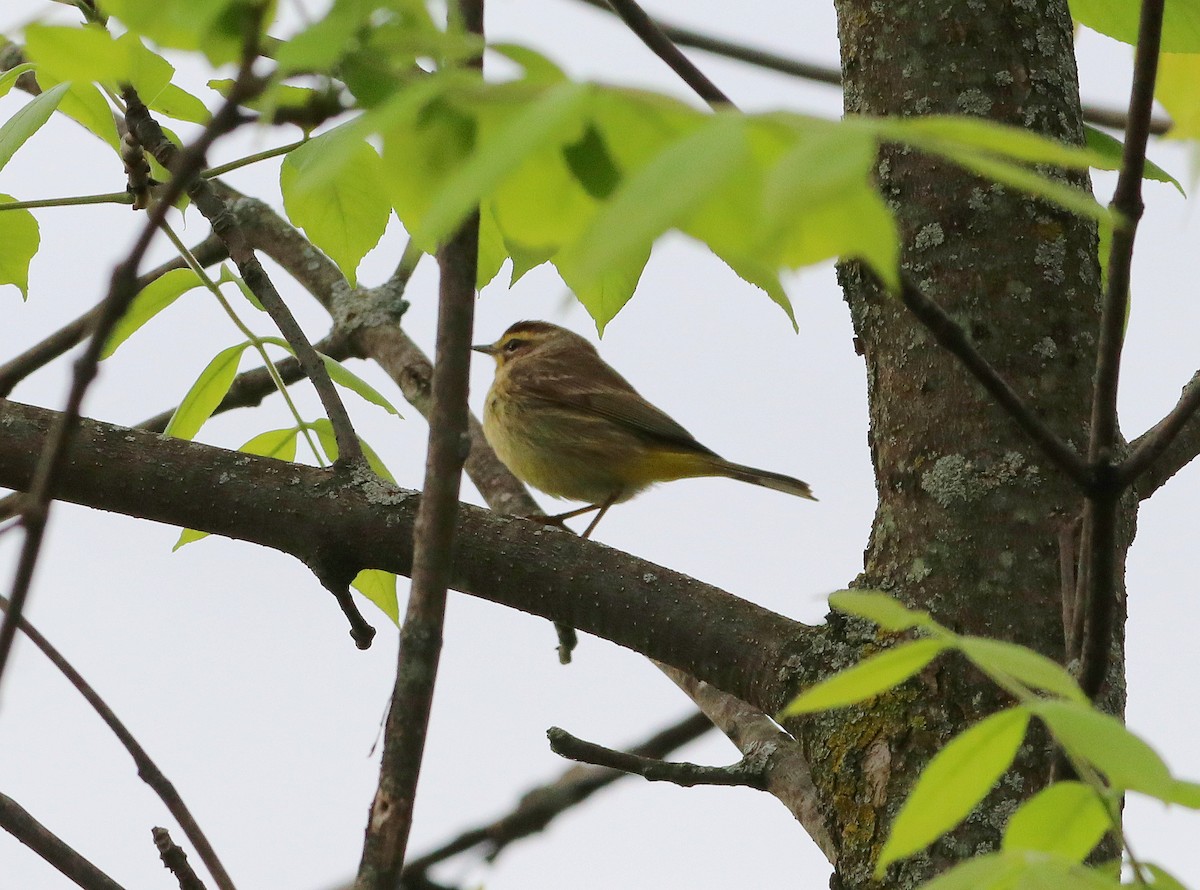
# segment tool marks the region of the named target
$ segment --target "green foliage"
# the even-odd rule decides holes
[[[394,623],[399,624],[399,614],[397,592],[397,579],[395,575],[381,570],[368,569],[360,572],[353,581],[351,586],[381,609]]]
[[[829,598],[834,608],[875,622],[888,631],[914,630],[924,635],[869,658],[812,686],[785,708],[782,717],[861,702],[907,680],[943,651],[957,650],[1018,700],[1017,705],[986,717],[951,740],[926,766],[896,819],[877,862],[877,876],[890,864],[921,850],[964,819],[1007,770],[1019,748],[1031,716],[1041,720],[1084,781],[1055,784],[1021,806],[1011,818],[1001,852],[966,861],[924,886],[937,889],[1034,886],[1073,887],[1119,887],[1119,881],[1104,873],[1079,865],[1106,832],[1119,826],[1116,802],[1126,791],[1136,791],[1169,803],[1200,809],[1200,784],[1175,778],[1158,754],[1114,717],[1094,708],[1062,665],[1013,643],[953,633],[933,620],[927,612],[909,609],[881,592],[844,590]],[[1172,879],[1164,874],[1160,886],[1169,887]]]
[[[40,244],[40,235],[37,221],[27,209],[0,210],[0,244],[4,245],[0,252],[0,286],[11,284],[17,286],[25,300],[28,296],[28,277],[30,262],[37,252]],[[0,204],[12,202],[13,197],[0,193]]]
[[[49,118],[69,88],[69,84],[63,83],[43,92],[31,100],[0,126],[0,170],[4,167],[17,151]]]
[[[160,312],[169,306],[184,293],[203,284],[198,275],[190,268],[170,270],[150,283],[139,292],[111,333],[101,353],[101,359],[108,358],[133,334]]]
[[[1016,754],[1024,737],[1030,714],[1024,707],[1015,707],[992,714],[953,738],[925,767],[893,824],[888,839],[880,853],[876,868],[876,878],[880,877],[889,864],[917,852],[953,828],[972,811],[1008,768]]]
[[[1078,21],[1094,30],[1129,44],[1136,44],[1137,39],[1140,4],[1121,0],[1070,0],[1071,15]],[[1200,7],[1195,0],[1166,0],[1164,7],[1161,44],[1162,50],[1169,53],[1200,53]]]
[[[352,125],[344,125],[310,140],[287,155],[280,172],[280,185],[289,218],[337,264],[352,285],[356,283],[356,270],[361,259],[377,244],[385,229],[391,213],[381,174],[382,163],[375,150]]]
[[[209,362],[181,401],[164,431],[165,435],[192,440],[226,395],[236,375],[242,354],[251,343],[245,342],[221,351]]]

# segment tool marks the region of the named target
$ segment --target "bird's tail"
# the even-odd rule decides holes
[[[808,484],[794,477],[737,464],[722,460],[719,465],[724,476],[741,481],[816,501]]]

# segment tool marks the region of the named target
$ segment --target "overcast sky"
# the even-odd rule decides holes
[[[240,887],[322,888],[353,875],[378,769],[372,750],[393,679],[396,635],[377,611],[367,613],[381,631],[371,651],[355,650],[340,612],[304,567],[285,555],[213,537],[171,553],[177,529],[62,505],[55,509],[27,615],[97,688],[177,786]],[[657,247],[635,298],[607,329],[601,353],[645,394],[721,455],[808,480],[821,502],[816,504],[725,480],[674,482],[613,510],[599,527],[597,540],[692,575],[801,621],[820,622],[827,593],[845,586],[860,570],[875,499],[867,449],[863,362],[853,354],[849,321],[829,263],[787,279],[800,331],[766,298],[683,238],[669,236]],[[551,724],[612,747],[633,743],[689,711],[689,702],[643,658],[585,635],[571,667],[559,667],[548,623],[457,594],[449,607],[446,643],[410,850],[415,854],[507,811],[524,791],[564,769],[543,738]],[[492,867],[467,859],[438,874],[449,882],[502,890],[613,886],[823,887],[829,867],[775,800],[748,790],[694,789],[624,780],[553,825],[547,836],[512,847]],[[19,641],[0,699],[0,788],[128,888],[171,887],[150,843],[151,825],[174,825],[99,720],[31,645]],[[1199,778],[1194,507],[1200,476],[1191,466],[1143,507],[1129,565],[1129,722],[1186,778]],[[1139,235],[1121,400],[1123,431],[1132,439],[1167,411],[1200,362],[1200,315],[1191,266],[1200,230],[1191,207],[1170,187],[1148,183],[1146,217]],[[13,287],[0,290],[0,362],[94,305],[140,221],[126,206],[39,211],[45,253],[35,261],[26,305]],[[242,339],[209,298],[195,290],[105,362],[85,412],[106,421],[132,424],[176,403],[215,351]],[[687,93],[614,19],[570,0],[492,3],[487,22],[491,39],[533,44],[577,76]],[[646,4],[674,21],[803,59],[837,64],[835,21],[830,4],[773,0],[734,17],[716,0]],[[120,190],[125,182],[110,153],[67,120],[53,120],[0,173],[0,190],[27,199]],[[497,282],[478,301],[477,340],[491,340],[518,318],[545,318],[595,337],[590,321],[553,273],[539,269],[509,291]],[[742,107],[839,115],[839,92],[694,53],[704,70]],[[1200,885],[1195,846],[1200,818],[1133,798],[1126,809],[1135,852]],[[412,408],[401,421],[350,396],[355,424],[405,487],[420,486],[427,428]],[[1085,32],[1079,44],[1085,99],[1122,106],[1129,79],[1129,49]],[[258,432],[290,424],[277,397],[258,409],[217,417],[198,437],[233,448]],[[0,887],[73,887],[6,835],[0,835]],[[434,335],[435,278],[428,260],[411,282],[405,328],[429,349]],[[66,361],[20,385],[13,397],[55,409],[63,403]],[[365,284],[389,275],[404,244],[395,225],[359,270]],[[291,140],[292,133],[244,131],[213,153],[216,163]],[[265,163],[229,176],[232,185],[278,204],[277,165]],[[297,286],[276,277],[313,338],[326,333],[329,319]],[[0,23],[6,35],[52,6],[35,0],[5,0]],[[737,752],[715,734],[679,755],[705,764],[732,762]],[[1183,151],[1156,142],[1151,157],[1182,178],[1189,168]],[[0,537],[0,589],[7,589],[21,535]],[[493,369],[481,355],[472,373],[472,407],[478,412]],[[399,393],[373,366],[354,367],[399,403]],[[203,237],[206,225],[193,211],[181,229],[188,243]],[[179,82],[207,98],[204,70],[188,70]],[[16,92],[0,102],[1,120],[27,98]],[[1107,202],[1114,180],[1099,176],[1096,193]],[[306,417],[318,416],[315,400],[301,393]]]

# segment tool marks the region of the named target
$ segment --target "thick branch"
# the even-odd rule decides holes
[[[795,691],[794,671],[817,656],[809,652],[820,632],[666,568],[538,523],[496,516],[489,511],[461,505],[450,587],[520,610],[567,623],[664,662],[747,701],[768,714],[777,712]],[[256,543],[295,555],[307,563],[325,547],[336,546],[351,564],[411,575],[411,538],[418,494],[374,480],[360,482],[332,477],[325,471],[93,421],[82,421],[53,493],[58,499]],[[56,412],[0,400],[0,485],[23,491],[30,482],[37,456]]]

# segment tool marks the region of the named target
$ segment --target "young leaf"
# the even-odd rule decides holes
[[[1102,224],[1111,223],[1113,216],[1109,209],[1100,205],[1093,196],[1077,188],[1046,178],[1028,167],[979,152],[948,150],[942,154],[955,163],[990,180],[1013,187],[1056,204],[1083,217],[1093,219]]]
[[[1038,851],[1058,855],[1080,863],[1092,851],[1112,825],[1107,809],[1092,787],[1078,781],[1065,781],[1051,785],[1020,806],[1009,821],[1002,844],[1002,849]]]
[[[398,601],[396,587],[396,575],[381,570],[367,569],[361,571],[351,583],[352,586],[377,606],[395,623],[399,623]]]
[[[1048,727],[1063,747],[1076,756],[1088,762],[1107,777],[1111,784],[1122,790],[1134,790],[1162,799],[1169,799],[1173,789],[1173,780],[1165,763],[1151,747],[1131,732],[1116,718],[1083,704],[1061,700],[1047,700],[1030,704],[1031,709]]]
[[[100,355],[102,360],[110,356],[134,333],[156,315],[170,305],[185,292],[200,286],[202,282],[195,272],[187,268],[170,270],[153,281],[139,292],[112,331]]]
[[[381,175],[382,163],[378,154],[356,129],[339,128],[309,141],[287,155],[280,169],[280,185],[288,215],[339,267],[353,286],[359,261],[379,242],[392,212]],[[334,155],[345,162],[331,165],[327,155]]]
[[[295,460],[299,430],[296,426],[263,432],[253,437],[241,446],[238,450],[242,452],[291,462]]]
[[[227,393],[232,382],[236,375],[242,354],[249,344],[243,343],[222,350],[209,363],[189,390],[176,410],[164,431],[165,435],[189,440],[193,439]]]
[[[12,284],[18,287],[24,301],[28,296],[28,274],[30,262],[39,249],[40,235],[38,225],[32,213],[26,209],[0,211],[0,252],[0,286]],[[8,195],[0,194],[0,204],[16,200]]]
[[[547,145],[578,137],[590,95],[590,87],[571,83],[552,87],[517,113],[441,185],[413,236],[417,244],[423,246],[438,243],[452,231],[472,208],[489,195],[504,177],[519,166],[532,152]]]
[[[876,867],[876,878],[891,863],[917,852],[954,827],[972,811],[1009,767],[1024,737],[1030,716],[1026,708],[1018,706],[993,714],[956,736],[925,767],[892,826]]]
[[[0,170],[4,167],[16,152],[50,117],[70,87],[70,83],[61,83],[37,96],[21,108],[0,126]]]
[[[829,601],[831,607],[845,613],[874,622],[885,630],[897,632],[917,627],[932,627],[936,624],[927,611],[911,609],[903,605],[892,597],[879,591],[861,590],[845,590],[830,594]]]
[[[326,355],[319,353],[333,382],[356,393],[369,402],[383,408],[389,413],[396,416],[401,416],[396,408],[381,394],[364,380],[349,370],[340,362]]]
[[[955,645],[973,662],[987,672],[994,672],[1009,676],[1030,687],[1045,690],[1081,703],[1086,703],[1087,699],[1073,677],[1062,666],[1043,655],[1025,647],[1004,641],[972,636],[962,636],[957,638]]]
[[[1092,164],[1099,169],[1110,170],[1119,170],[1123,159],[1123,143],[1109,134],[1089,125],[1084,126],[1088,149],[1104,160],[1104,164]],[[1186,197],[1186,193],[1179,182],[1159,166],[1147,158],[1145,162],[1144,178],[1174,185],[1181,195]]]
[[[1180,881],[1160,867],[1152,863],[1143,863],[1143,866],[1150,874],[1152,881],[1150,885],[1155,890],[1188,890]]]
[[[865,659],[856,665],[818,683],[796,697],[782,712],[783,717],[844,706],[869,698],[900,684],[922,669],[950,644],[941,640],[922,639],[903,643],[893,648]]]
[[[35,65],[29,62],[24,62],[0,74],[0,98],[4,97],[11,89],[22,75],[35,69]]]
[[[209,533],[191,529],[183,529],[172,548],[172,553],[184,546],[207,537]]]
[[[578,242],[567,247],[564,258],[584,280],[594,279],[606,271],[648,251],[655,239],[669,228],[679,225],[709,197],[710,193],[735,173],[736,167],[750,162],[744,120],[734,115],[718,115],[693,132],[669,144],[652,160],[623,180],[610,200],[604,203]]]
[[[1047,164],[1082,170],[1103,164],[1103,156],[1093,152],[1090,143],[1087,149],[1069,145],[1027,130],[976,117],[936,115],[903,119],[885,118],[873,122],[887,138],[894,139],[952,158],[958,152],[982,153],[1013,161]]]
[[[1016,885],[1016,881],[1024,867],[1024,863],[1012,856],[1000,853],[989,853],[963,861],[926,883],[921,885],[920,890],[994,890],[1012,890]]]
[[[1133,45],[1137,43],[1140,4],[1135,3],[1115,2],[1111,0],[1070,0],[1070,10],[1073,18],[1092,29],[1122,42]],[[1196,4],[1182,0],[1172,0],[1164,5],[1162,27],[1161,48],[1164,53],[1200,53],[1200,15],[1196,14]]]
[[[308,426],[317,434],[318,440],[329,462],[337,461],[338,449],[331,422],[326,418],[319,418]],[[360,444],[369,465],[379,476],[394,484],[396,480],[379,457],[376,451],[364,440],[360,436]]]
[[[1159,59],[1159,67],[1154,96],[1171,117],[1172,123],[1169,138],[1200,139],[1200,54],[1186,54],[1162,53]]]

